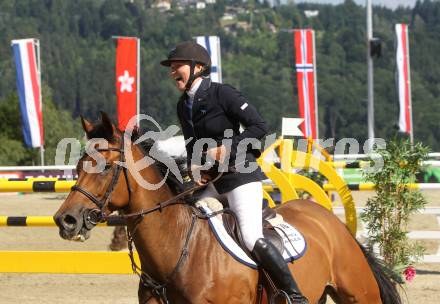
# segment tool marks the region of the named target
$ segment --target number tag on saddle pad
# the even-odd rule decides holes
[[[286,262],[291,262],[298,259],[304,255],[307,246],[304,238],[298,230],[288,223],[284,221],[282,217],[278,215],[274,222],[271,222],[277,233],[283,238],[284,248],[283,256]],[[217,216],[209,219],[208,222],[216,238],[225,251],[226,251],[238,261],[252,268],[256,269],[258,268],[256,262],[252,260],[232,238],[227,232],[223,224],[223,221]],[[209,214],[213,212],[207,205],[198,206],[205,214]]]

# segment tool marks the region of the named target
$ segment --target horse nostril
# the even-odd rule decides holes
[[[76,218],[68,214],[64,216],[62,220],[63,227],[68,230],[74,230],[76,228],[77,222]]]

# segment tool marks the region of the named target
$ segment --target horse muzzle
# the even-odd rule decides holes
[[[98,217],[98,213],[90,209],[82,209],[77,212],[70,212],[58,213],[54,216],[54,220],[56,224],[59,228],[59,233],[62,238],[67,240],[78,241],[82,242],[86,240],[90,237],[90,230],[99,222]]]

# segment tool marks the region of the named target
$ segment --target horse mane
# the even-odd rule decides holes
[[[97,123],[93,123],[93,129],[87,132],[87,138],[89,139],[98,138],[102,138],[106,140],[110,143],[114,143],[117,142],[117,138],[113,135],[113,130],[110,130],[101,122]],[[116,132],[122,136],[122,133],[118,128]]]
[[[177,164],[180,174],[183,179],[183,183],[179,180],[173,172],[169,169],[165,163],[155,160],[154,165],[158,170],[162,177],[166,176],[166,183],[175,194],[181,193],[186,189],[194,183],[185,180],[190,180],[188,175],[187,164],[187,158],[184,156],[179,157],[167,156],[169,158],[169,162],[174,162]],[[154,159],[149,153],[150,150],[155,143],[155,141],[151,139],[146,140],[138,143],[137,145],[144,154]]]
[[[186,182],[184,181],[189,180],[187,165],[187,160],[185,156],[179,157],[167,156],[170,162],[175,162],[179,168],[180,176],[183,178],[184,182],[181,182],[171,170],[169,170],[165,163],[160,162],[153,158],[149,153],[150,150],[155,143],[155,141],[151,139],[147,139],[136,144],[139,147],[143,154],[155,160],[154,165],[161,175],[166,178],[166,183],[174,194],[177,194],[182,192],[189,187],[193,185],[193,181]],[[89,132],[87,134],[88,139],[97,138],[102,138],[106,140],[110,143],[114,143],[118,142],[118,138],[114,135],[113,130],[109,130],[101,121],[97,123],[93,124],[93,129]],[[140,138],[142,134],[138,129],[134,129],[131,136],[131,141],[134,142]],[[123,136],[123,132],[118,129],[116,131],[118,135]]]

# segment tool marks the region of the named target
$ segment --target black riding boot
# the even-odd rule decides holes
[[[282,256],[273,244],[263,238],[259,238],[255,244],[252,253],[257,260],[258,264],[267,272],[277,287],[287,293],[292,303],[299,304],[308,304],[308,300],[303,296],[289,270],[287,265]]]

